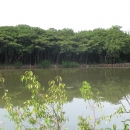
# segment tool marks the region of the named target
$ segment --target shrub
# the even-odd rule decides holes
[[[76,62],[72,62],[62,61],[63,68],[64,67],[68,68],[71,67],[78,67],[80,65]]]
[[[4,82],[4,78],[0,77],[0,82],[3,88],[5,93],[4,94],[3,99],[5,99],[6,109],[8,110],[9,116],[8,116],[10,120],[14,121],[16,129],[16,130],[20,130],[23,128],[30,130],[37,130],[39,127],[39,130],[62,130],[63,124],[66,122],[65,113],[63,110],[63,104],[67,102],[67,100],[65,88],[65,84],[62,83],[62,78],[58,76],[55,79],[57,80],[53,80],[48,82],[49,86],[47,93],[44,93],[41,85],[38,81],[36,76],[34,75],[32,71],[26,71],[24,75],[21,76],[21,81],[26,83],[25,84],[25,85],[31,93],[31,98],[23,103],[22,107],[18,106],[20,107],[13,106],[13,104],[11,104],[11,99],[12,98],[8,97],[8,90],[5,89]],[[23,124],[25,123],[25,120],[28,124],[27,125]]]
[[[43,68],[49,67],[50,65],[50,61],[46,60],[41,61],[38,65],[38,67]]]
[[[15,68],[19,68],[23,66],[23,63],[19,61],[15,62],[14,61],[14,66]]]

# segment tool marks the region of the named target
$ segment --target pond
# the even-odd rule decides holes
[[[130,107],[128,103],[125,99],[126,96],[129,101],[130,87],[130,68],[86,68],[82,69],[78,68],[69,69],[65,68],[63,69],[58,68],[60,69],[39,69],[31,70],[35,73],[34,74],[38,76],[38,80],[45,89],[45,91],[47,90],[48,86],[48,81],[53,80],[54,80],[56,76],[61,76],[63,80],[63,83],[67,84],[66,85],[66,89],[67,93],[68,101],[64,106],[64,109],[69,120],[64,126],[65,127],[66,127],[70,130],[77,130],[78,116],[82,115],[84,117],[89,116],[87,115],[93,116],[93,112],[88,106],[88,102],[84,102],[84,101],[81,97],[80,91],[79,90],[82,85],[82,81],[86,81],[89,82],[92,88],[93,93],[100,92],[100,96],[103,97],[102,105],[104,106],[102,112],[100,112],[96,111],[96,116],[97,118],[101,116],[102,114],[109,115],[115,112],[118,107],[121,106],[121,103],[127,107],[128,110]],[[4,77],[5,79],[5,85],[8,90],[9,90],[9,94],[12,98],[12,102],[15,106],[22,105],[23,102],[30,97],[30,94],[24,86],[24,84],[20,82],[20,75],[25,74],[23,73],[27,70],[22,70],[16,69],[18,70],[0,70],[0,76]],[[1,98],[0,100],[0,128],[4,127],[8,130],[14,130],[14,128],[13,123],[8,120],[4,115],[8,113],[6,111],[4,108],[4,102]],[[105,128],[112,127],[115,122],[120,130],[123,126],[123,123],[120,121],[122,121],[129,118],[129,114],[125,114],[120,117],[114,119],[110,122],[106,121],[106,120],[102,122],[100,126],[97,127],[97,129],[102,128],[100,127]],[[0,95],[2,98],[3,92],[3,91],[1,88]]]

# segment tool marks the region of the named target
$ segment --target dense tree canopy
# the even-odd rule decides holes
[[[31,27],[27,25],[19,25],[17,26],[4,26],[0,27],[0,63],[5,64],[12,64],[15,62],[20,61],[24,64],[33,64],[31,65],[37,64],[41,61],[44,60],[48,60],[52,63],[60,63],[63,61],[73,61],[77,62],[81,64],[84,63],[88,64],[89,63],[114,63],[129,62],[130,60],[130,34],[122,31],[120,26],[112,26],[111,28],[107,29],[97,28],[97,29],[85,31],[75,32],[71,29],[66,28],[61,30],[57,30],[53,28],[46,30],[36,27]]]

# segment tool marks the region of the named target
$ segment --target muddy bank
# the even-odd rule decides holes
[[[116,64],[82,64],[77,67],[82,68],[91,68],[95,67],[100,68],[121,68],[125,67],[130,68],[130,63],[118,63]],[[0,66],[0,69],[34,69],[39,68],[38,65],[24,65],[20,67],[16,67],[12,65],[7,65],[9,66]],[[62,65],[58,64],[54,64],[52,65],[51,65],[47,68],[64,68]]]
[[[103,68],[101,67],[106,68],[117,68],[130,67],[130,63],[119,63],[115,64],[97,64],[85,65],[81,65],[81,67],[94,67]]]

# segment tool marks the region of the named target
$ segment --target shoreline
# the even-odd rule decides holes
[[[70,68],[130,68],[130,63],[118,63],[116,64],[81,64],[77,67],[67,67]],[[41,68],[37,66],[39,65],[24,65],[20,67],[16,67],[13,65],[8,65],[6,66],[0,66],[0,69],[41,69]],[[58,64],[52,64],[48,67],[46,68],[67,68],[63,66],[64,65]]]

